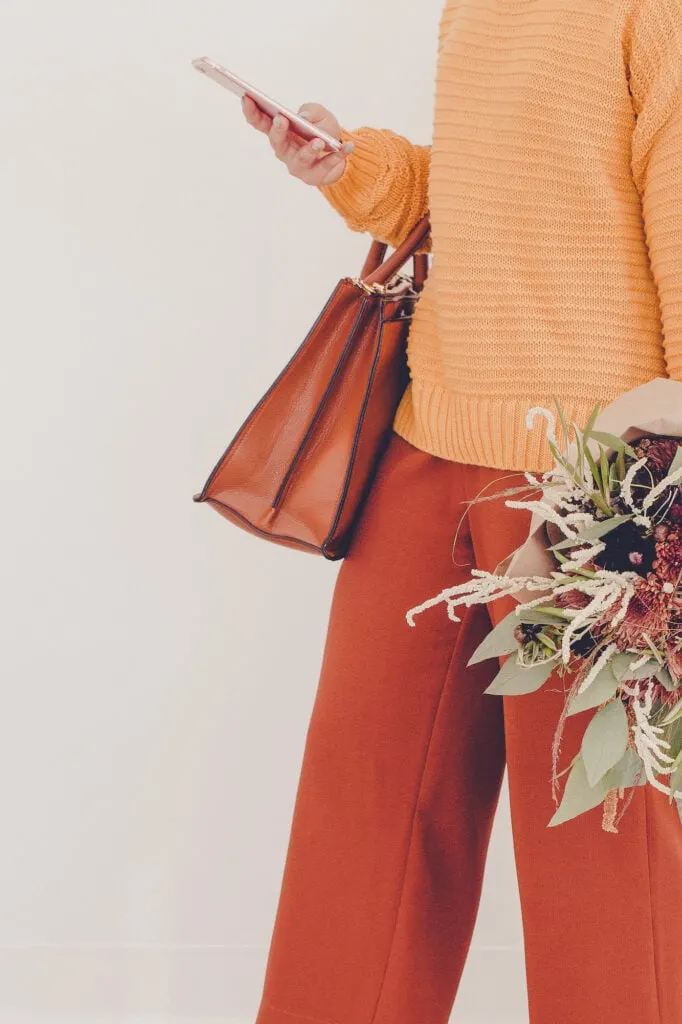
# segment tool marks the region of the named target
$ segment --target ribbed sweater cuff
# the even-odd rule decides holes
[[[366,226],[363,217],[364,212],[372,209],[372,194],[386,166],[386,144],[380,131],[364,126],[353,130],[340,128],[340,141],[345,142],[352,142],[355,147],[346,157],[346,165],[340,178],[331,184],[317,186],[320,192],[341,215],[354,227],[359,230],[364,230]]]

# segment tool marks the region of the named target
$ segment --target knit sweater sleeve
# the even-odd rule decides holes
[[[682,0],[636,0],[628,48],[629,78],[636,119],[632,142],[631,164],[634,179],[640,195],[651,268],[659,294],[667,368],[670,378],[682,381]]]
[[[351,230],[368,232],[375,238],[396,248],[405,239],[416,222],[428,209],[428,184],[431,146],[418,145],[389,129],[380,129],[364,126],[351,131],[342,127],[340,134],[341,140],[354,142],[355,147],[346,158],[346,166],[340,178],[330,185],[317,186],[322,194],[341,215]],[[430,251],[430,236],[427,244],[421,251]]]
[[[396,248],[403,241],[416,221],[427,212],[431,145],[418,145],[391,130],[365,126],[352,130],[341,127],[340,137],[343,142],[352,141],[356,147],[346,158],[346,166],[340,178],[332,184],[319,186],[319,190],[353,230],[370,232],[373,237]],[[438,60],[454,16],[456,0],[445,0],[438,24],[437,53]],[[429,237],[420,252],[431,252],[431,235]]]

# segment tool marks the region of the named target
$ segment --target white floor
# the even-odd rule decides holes
[[[267,947],[192,946],[84,946],[37,946],[0,947],[0,1024],[253,1024],[262,988]],[[495,819],[488,864],[496,866],[493,879],[487,877],[472,943],[450,1024],[528,1024],[524,957],[518,891],[511,843],[505,782],[502,812]]]
[[[219,947],[123,949],[46,949],[0,950],[0,1024],[253,1024],[260,994],[266,954],[266,949],[231,950]],[[516,947],[488,947],[474,944],[471,948],[450,1024],[527,1024],[523,953]]]

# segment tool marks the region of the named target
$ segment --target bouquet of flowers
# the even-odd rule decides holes
[[[541,688],[554,672],[563,683],[565,699],[552,746],[552,791],[557,810],[548,825],[557,825],[603,803],[602,829],[614,832],[638,785],[651,784],[675,802],[682,821],[682,384],[660,379],[625,394],[600,415],[597,405],[584,428],[567,423],[561,409],[529,409],[528,426],[538,414],[545,416],[554,465],[546,474],[524,474],[536,497],[531,500],[506,500],[505,505],[533,513],[528,541],[492,573],[474,569],[469,581],[446,590],[406,613],[411,626],[415,615],[436,604],[445,602],[450,619],[460,621],[453,609],[513,595],[517,607],[488,634],[468,664],[495,657],[505,658],[488,692],[509,695],[529,694]],[[579,750],[569,766],[561,801],[558,796],[558,756],[566,717],[594,708]]]

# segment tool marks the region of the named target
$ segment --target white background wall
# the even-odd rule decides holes
[[[430,141],[438,0],[291,0],[287,3],[220,0],[0,0],[1,271],[2,621],[2,712],[0,716],[0,1021],[254,1020],[276,905],[303,743],[314,696],[336,565],[251,538],[192,500],[223,447],[302,338],[339,276],[360,271],[369,237],[350,233],[316,191],[289,177],[260,137],[244,123],[236,100],[191,70],[190,59],[206,52],[296,108],[307,99],[323,101],[347,125],[389,126],[421,142]],[[483,906],[455,1015],[459,1023],[524,1024],[525,1008],[521,931],[505,790],[489,862]]]

